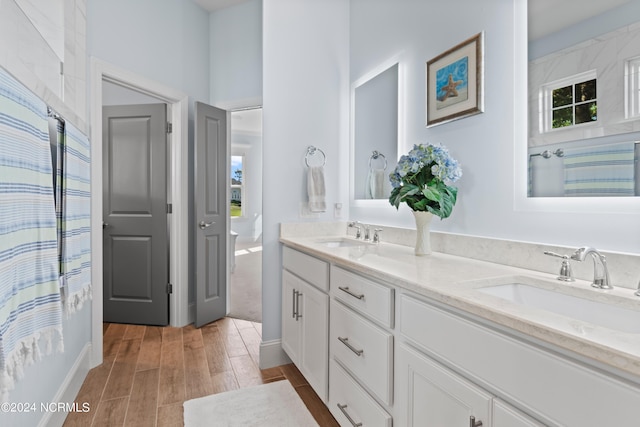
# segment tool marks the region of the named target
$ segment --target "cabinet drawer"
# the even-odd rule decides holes
[[[380,398],[385,404],[392,405],[392,368],[393,336],[370,322],[335,300],[332,300],[330,310],[330,344],[331,354],[345,366],[360,381]]]
[[[390,415],[375,402],[375,401],[333,358],[330,362],[330,374],[329,408],[332,413],[340,425],[344,427],[351,427],[359,423],[363,426],[380,427],[391,427],[392,423],[392,419]]]
[[[332,265],[331,270],[331,293],[338,299],[373,319],[386,327],[393,328],[393,290],[386,286],[377,283],[371,280],[338,267]]]
[[[311,256],[285,246],[283,249],[283,267],[309,283],[326,292],[329,292],[329,267],[327,263]]]

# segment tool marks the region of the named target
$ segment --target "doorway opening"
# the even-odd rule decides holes
[[[91,231],[92,235],[91,252],[93,297],[92,302],[92,329],[91,368],[103,362],[103,245],[102,232],[103,228],[102,211],[102,114],[96,113],[102,111],[103,83],[110,82],[156,97],[171,106],[170,120],[173,126],[169,145],[170,159],[168,174],[171,178],[169,185],[172,197],[173,209],[169,219],[170,225],[170,281],[173,285],[173,291],[169,298],[171,326],[184,326],[194,321],[190,317],[188,302],[188,285],[189,280],[188,257],[189,249],[188,190],[188,110],[189,100],[186,94],[120,68],[96,58],[91,58],[91,82],[90,91],[91,107],[91,147],[93,162],[91,177]]]
[[[262,323],[262,116],[262,107],[253,107],[230,112],[230,169],[229,181],[231,238],[230,245],[231,250],[229,284],[229,305],[228,316]]]

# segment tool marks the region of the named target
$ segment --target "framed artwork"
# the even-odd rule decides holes
[[[426,125],[429,127],[481,113],[484,109],[483,96],[483,33],[479,33],[427,62],[426,67]]]

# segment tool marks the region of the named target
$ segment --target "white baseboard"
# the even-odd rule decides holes
[[[261,342],[260,346],[259,365],[259,369],[267,369],[273,367],[291,363],[291,359],[287,355],[282,348],[281,340],[279,338],[278,340],[266,341]]]
[[[54,397],[52,402],[62,402],[70,404],[74,402],[81,387],[90,369],[91,359],[91,344],[89,341],[80,353]],[[63,425],[68,413],[64,411],[52,411],[46,413],[40,421],[38,427],[59,427]]]

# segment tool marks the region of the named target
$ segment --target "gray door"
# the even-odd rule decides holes
[[[109,322],[156,325],[168,325],[168,248],[166,170],[167,157],[166,128],[166,104],[152,104],[145,105],[109,106],[103,108],[103,242],[104,256],[103,263],[104,321]]]
[[[229,205],[227,198],[227,140],[226,111],[204,104],[196,102],[195,110],[196,114],[195,126],[196,130],[195,149],[195,224],[196,258],[195,326],[198,327],[216,320],[226,315],[227,277],[227,252]]]

